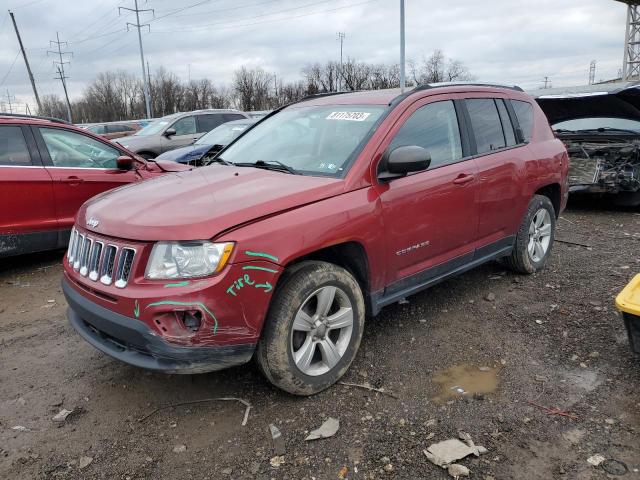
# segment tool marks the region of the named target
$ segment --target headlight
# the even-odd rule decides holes
[[[214,243],[206,241],[192,241],[188,242],[159,242],[154,246],[146,268],[145,277],[149,279],[169,279],[203,277],[222,271],[227,262],[233,249],[233,243]]]

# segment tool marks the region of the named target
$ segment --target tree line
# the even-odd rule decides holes
[[[235,108],[245,111],[270,110],[301,99],[308,95],[341,91],[372,90],[400,87],[400,65],[372,64],[349,58],[341,64],[335,61],[307,64],[301,71],[301,79],[285,82],[277,79],[274,74],[263,69],[243,67],[235,71],[230,85],[218,85],[208,78],[185,82],[174,73],[160,67],[150,78],[151,116],[158,117],[177,112],[211,108]],[[72,102],[73,122],[80,123],[109,122],[144,118],[146,113],[142,81],[133,74],[120,70],[99,73],[85,89],[80,97]],[[462,62],[448,58],[439,49],[427,57],[408,62],[407,86],[436,82],[474,79],[468,69]],[[67,118],[66,104],[59,95],[48,95],[42,98],[42,110],[38,114],[61,118]]]

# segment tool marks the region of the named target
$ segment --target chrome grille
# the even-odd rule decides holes
[[[93,281],[99,281],[105,285],[113,284],[118,288],[124,288],[128,283],[131,274],[136,253],[136,249],[129,247],[122,247],[104,242],[80,233],[74,227],[71,232],[67,256],[69,265],[81,275],[87,277]]]
[[[119,288],[124,288],[128,281],[135,254],[135,250],[128,248],[123,248],[119,257],[118,262],[115,279],[115,286]]]

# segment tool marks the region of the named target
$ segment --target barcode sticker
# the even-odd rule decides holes
[[[325,118],[331,120],[337,120],[358,121],[364,121],[371,115],[367,112],[346,112],[333,112]]]

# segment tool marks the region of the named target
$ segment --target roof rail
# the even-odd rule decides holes
[[[416,86],[413,91],[417,91],[435,88],[445,87],[466,86],[494,87],[505,88],[522,92],[524,91],[522,88],[516,85],[512,85],[496,83],[488,83],[476,82],[470,81],[472,82],[442,82],[430,83]]]
[[[23,114],[5,113],[0,113],[0,117],[6,117],[27,118],[45,120],[57,123],[61,123],[65,124],[72,125],[72,123],[58,118],[53,117],[41,116]]]
[[[319,98],[337,95],[351,93],[355,93],[358,91],[343,91],[341,92],[327,92],[308,95],[295,102],[291,102],[294,103],[298,103],[303,101],[310,100],[315,98]]]

